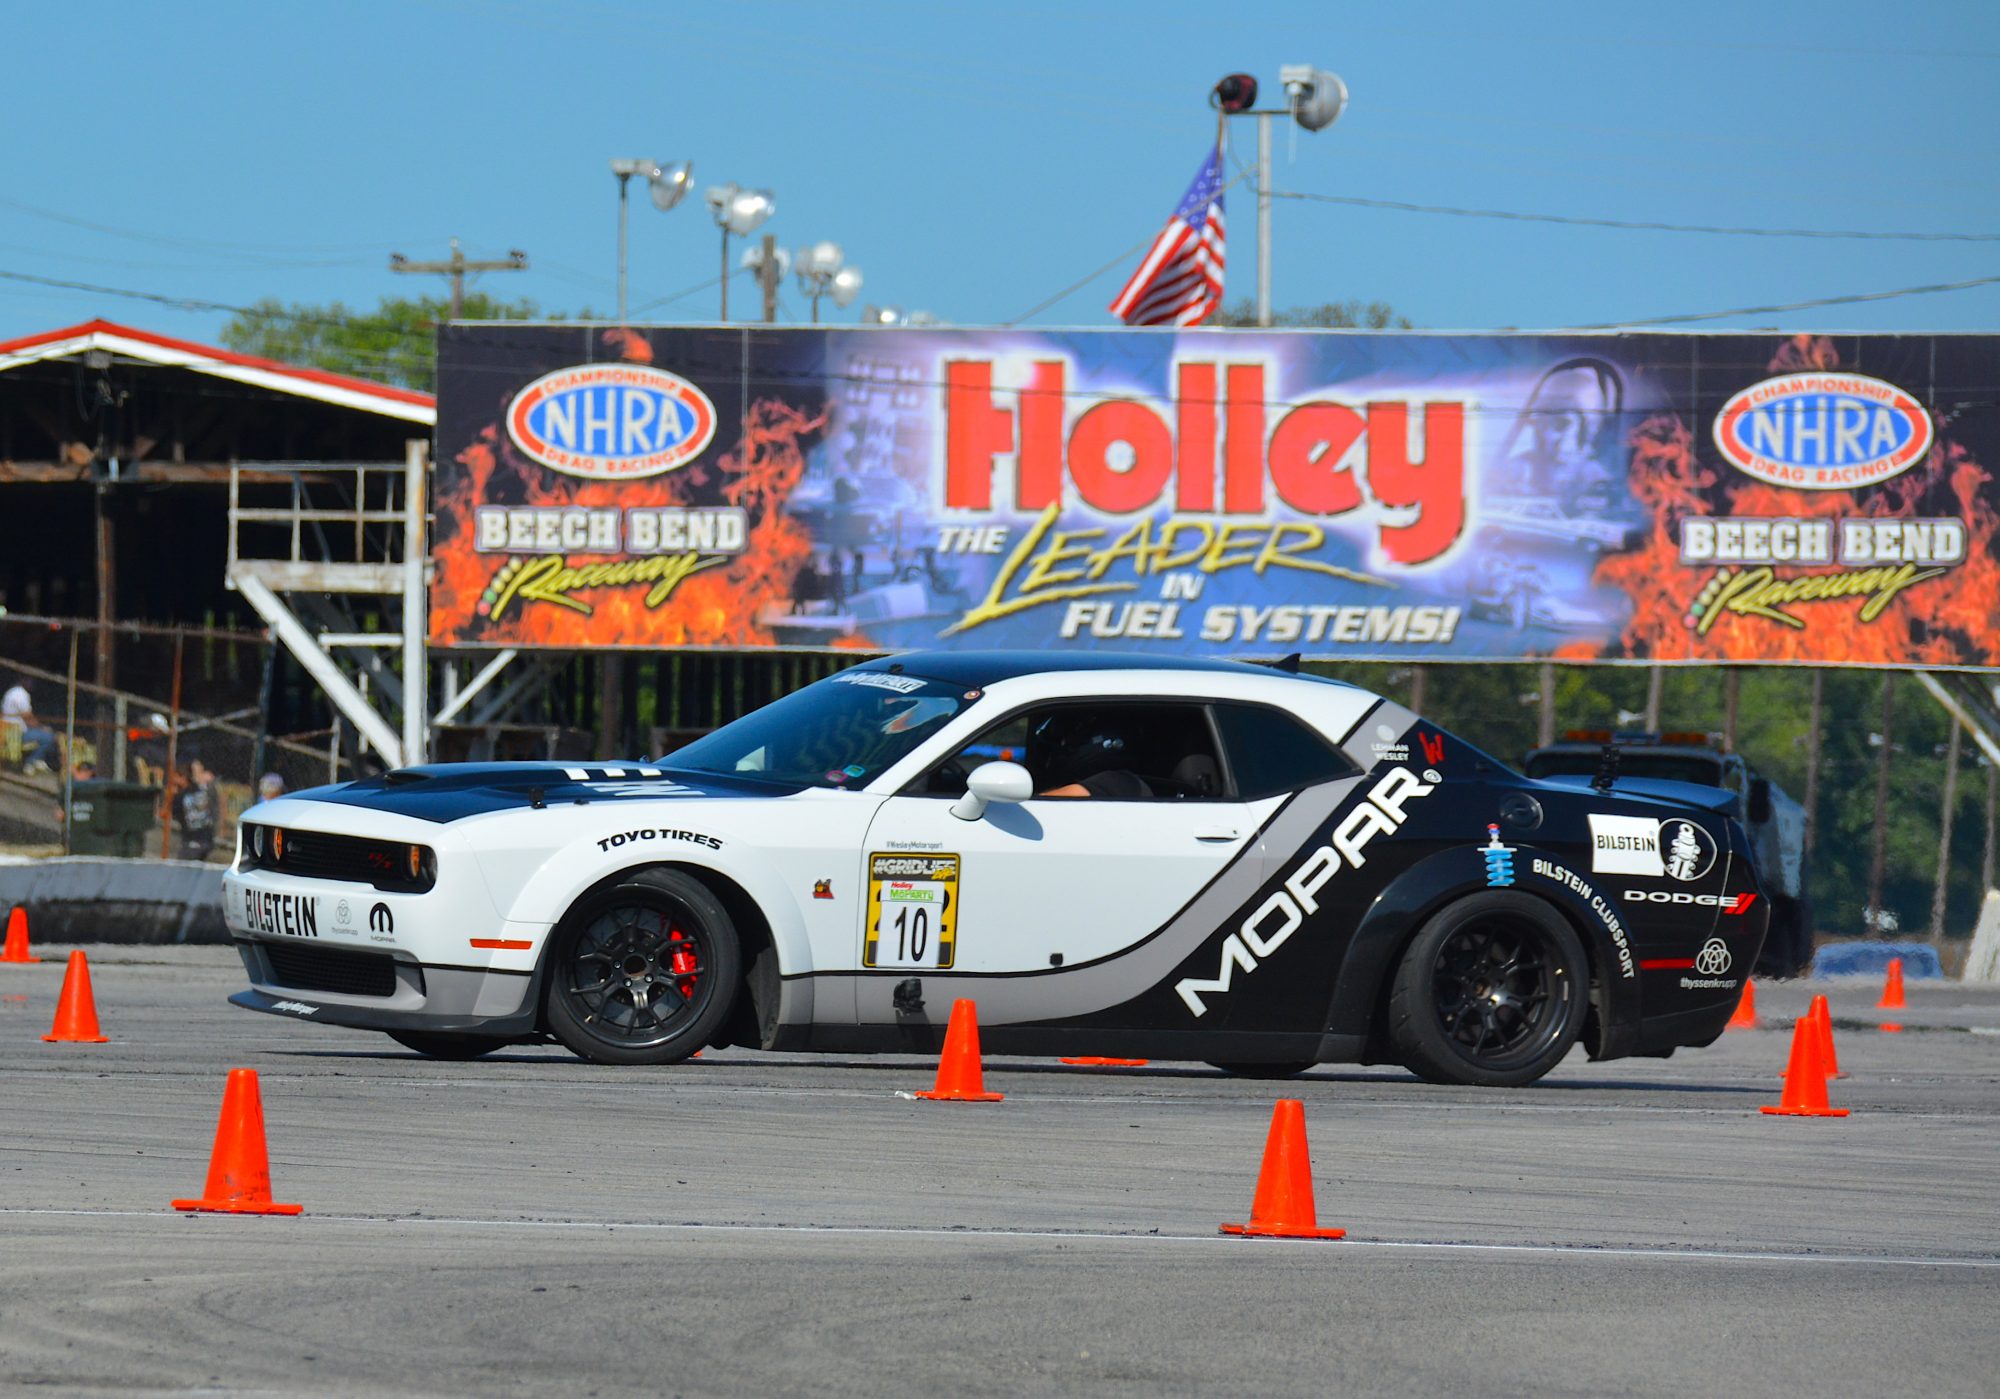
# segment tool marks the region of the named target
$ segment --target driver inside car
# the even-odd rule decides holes
[[[1038,778],[1037,797],[1143,800],[1156,795],[1149,784],[1124,764],[1129,763],[1127,737],[1082,710],[1049,714],[1033,725],[1029,737],[1026,767]]]

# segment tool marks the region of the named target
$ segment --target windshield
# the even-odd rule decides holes
[[[1677,781],[1711,787],[1721,786],[1719,764],[1712,759],[1689,755],[1621,750],[1618,776]],[[1550,752],[1536,755],[1529,764],[1529,777],[1540,778],[1561,775],[1595,775],[1602,761],[1600,752]]]
[[[772,703],[664,757],[662,765],[678,769],[727,774],[834,788],[862,787],[906,755],[966,707],[979,694],[958,685],[880,671],[851,670],[837,674]]]

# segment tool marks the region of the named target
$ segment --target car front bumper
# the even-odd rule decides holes
[[[232,1004],[272,1014],[357,1028],[525,1036],[537,1030],[537,977],[529,972],[429,965],[393,953],[303,946],[296,940],[237,936],[234,940],[252,987],[229,997]]]

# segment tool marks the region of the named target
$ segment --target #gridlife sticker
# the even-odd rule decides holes
[[[959,896],[959,855],[927,852],[870,853],[869,882],[863,964],[867,968],[916,968],[947,969],[953,965]]]

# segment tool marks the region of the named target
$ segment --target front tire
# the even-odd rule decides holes
[[[1410,944],[1396,972],[1389,1000],[1388,1036],[1405,1066],[1429,1082],[1482,1086],[1519,1086],[1540,1079],[1567,1054],[1579,1035],[1587,1010],[1588,966],[1580,938],[1561,916],[1540,898],[1516,892],[1488,891],[1454,902],[1428,920]]]
[[[734,1003],[741,976],[740,944],[724,905],[697,879],[681,871],[654,869],[635,872],[583,899],[564,919],[549,951],[545,1013],[549,1030],[574,1053],[593,1062],[624,1065],[676,1063],[693,1056],[720,1030]]]

